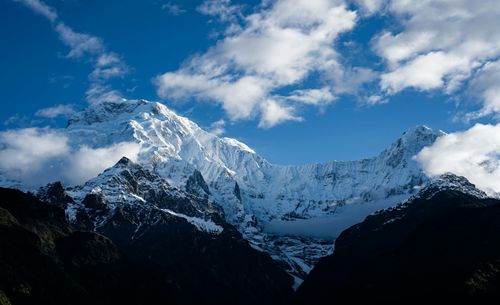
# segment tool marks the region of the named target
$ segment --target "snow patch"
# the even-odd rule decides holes
[[[222,233],[223,229],[222,227],[216,224],[212,221],[211,220],[207,220],[195,217],[188,216],[180,213],[177,213],[171,210],[167,209],[159,209],[169,214],[174,216],[183,218],[193,225],[200,231],[206,232],[211,234],[218,235]]]

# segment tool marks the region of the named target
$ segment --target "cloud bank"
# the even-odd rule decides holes
[[[423,149],[415,158],[423,167],[427,174],[434,176],[443,174],[447,172],[451,172],[455,174],[464,176],[478,187],[490,194],[500,191],[500,125],[489,125],[478,124],[464,132],[453,133],[441,137],[432,145]]]
[[[62,181],[69,185],[80,184],[94,177],[107,168],[112,166],[124,156],[132,160],[136,160],[140,151],[140,145],[136,143],[124,142],[105,147],[94,147],[84,146],[72,147],[67,136],[58,131],[45,128],[28,128],[0,132],[0,173],[7,178],[19,181],[30,187],[38,187],[53,181]]]

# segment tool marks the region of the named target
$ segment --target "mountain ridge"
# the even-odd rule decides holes
[[[329,296],[335,296],[335,300],[340,304],[416,304],[426,303],[496,304],[498,300],[500,248],[496,242],[500,227],[497,222],[500,215],[500,200],[488,197],[464,178],[448,173],[436,179],[410,199],[394,207],[379,211],[367,217],[361,222],[345,230],[336,240],[334,254],[322,258],[307,277],[298,291],[296,304],[329,304]]]

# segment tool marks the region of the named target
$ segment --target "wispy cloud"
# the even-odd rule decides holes
[[[43,16],[52,22],[55,22],[58,17],[58,16],[55,10],[41,1],[37,0],[15,0],[13,1],[22,3],[28,7],[33,11]]]
[[[19,114],[20,113],[16,113],[5,120],[3,123],[4,126],[7,126],[12,128],[14,126],[21,127],[25,127],[29,125],[31,120],[28,116]]]
[[[74,30],[61,20],[58,16],[56,10],[40,0],[13,0],[23,4],[35,12],[45,17],[53,25],[54,31],[58,34],[59,38],[69,49],[66,58],[75,59],[87,58],[93,65],[93,70],[89,77],[91,84],[86,93],[88,103],[97,103],[111,100],[114,101],[123,99],[121,92],[113,89],[107,82],[113,78],[122,77],[129,72],[129,68],[119,55],[113,52],[108,51],[103,41],[98,37],[85,33],[78,32]]]
[[[102,53],[105,49],[102,41],[98,38],[94,36],[88,34],[75,32],[75,31],[63,23],[59,23],[55,26],[55,30],[59,35],[59,37],[63,43],[67,45],[71,49],[67,55],[68,58],[72,58],[76,59],[88,55],[93,56]]]
[[[75,110],[72,105],[62,104],[60,104],[55,106],[41,109],[36,112],[35,115],[39,117],[47,118],[52,119],[59,117],[67,117],[75,113]]]
[[[217,136],[220,136],[224,134],[225,132],[225,127],[226,123],[225,120],[221,119],[212,123],[209,129],[209,132]]]
[[[112,78],[122,77],[128,73],[128,67],[123,61],[116,53],[110,52],[104,52],[100,53],[96,60],[94,65],[94,69],[90,75],[90,79],[94,81],[99,81],[101,82],[106,81]]]
[[[161,9],[169,13],[170,15],[177,16],[181,15],[187,12],[187,10],[182,8],[179,4],[176,4],[171,2],[167,2],[161,6]]]
[[[197,11],[205,15],[206,15],[218,18],[222,22],[232,22],[236,21],[238,17],[243,18],[242,11],[243,5],[232,4],[230,0],[205,0],[201,5],[197,7]]]

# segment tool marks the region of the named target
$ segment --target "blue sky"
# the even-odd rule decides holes
[[[497,60],[500,56],[500,46],[479,42],[497,40],[491,35],[498,30],[498,10],[494,2],[471,6],[465,1],[458,1],[449,8],[446,1],[423,1],[419,4],[407,4],[403,1],[317,1],[329,10],[321,9],[325,16],[307,15],[304,10],[287,14],[288,10],[306,5],[307,1],[220,1],[204,2],[200,0],[166,1],[109,0],[105,1],[56,0],[43,2],[36,0],[0,0],[0,54],[2,101],[0,128],[4,130],[34,126],[64,127],[68,113],[85,107],[106,97],[142,98],[160,101],[208,129],[217,121],[223,120],[224,136],[234,137],[254,148],[271,162],[283,164],[296,164],[370,157],[384,149],[406,129],[421,124],[449,132],[465,130],[477,123],[496,123],[500,105],[495,93],[500,91]],[[431,24],[425,19],[442,10],[446,12]],[[60,114],[40,111],[59,105]],[[322,95],[309,97],[310,90]],[[100,59],[103,67],[97,70]]]

